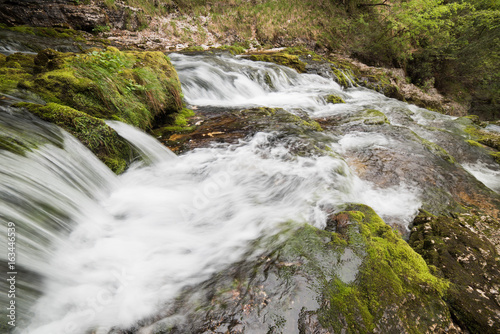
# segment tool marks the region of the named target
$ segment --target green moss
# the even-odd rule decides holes
[[[271,118],[273,124],[276,123],[282,126],[290,131],[290,133],[300,134],[306,131],[323,131],[320,125],[315,121],[309,118],[305,119],[284,110],[280,108],[269,108],[261,107],[259,108],[249,109],[241,111],[243,114],[247,114],[258,115]],[[291,131],[294,127],[297,131]]]
[[[25,108],[35,115],[46,121],[53,123],[63,128],[74,136],[88,148],[111,169],[116,173],[123,172],[130,157],[130,151],[127,144],[118,136],[116,132],[112,129],[102,120],[88,115],[72,108],[55,103],[48,103],[46,106],[32,103],[18,103],[16,106]]]
[[[452,164],[456,163],[456,161],[454,157],[449,154],[446,150],[437,144],[434,143],[429,141],[422,138],[422,142],[427,149],[434,154],[438,156]]]
[[[294,269],[305,273],[323,301],[320,308],[315,312],[323,328],[339,332],[346,330],[353,333],[367,333],[382,325],[386,328],[394,328],[400,325],[400,330],[412,333],[422,333],[439,321],[447,325],[451,320],[445,304],[441,299],[446,293],[449,286],[448,282],[432,275],[425,261],[392,229],[368,206],[354,204],[345,206],[342,211],[336,214],[338,225],[330,227],[338,232],[330,232],[307,226],[298,230],[287,242],[282,252],[282,256],[291,257],[300,257],[301,267]],[[357,270],[357,274],[345,276],[346,269],[342,256],[349,258],[351,262],[359,260]]]
[[[479,147],[483,147],[485,146],[481,144],[476,141],[472,140],[466,140],[467,143],[472,146]]]
[[[465,130],[464,130],[470,140],[473,140],[496,150],[500,152],[500,134],[486,131],[475,125],[470,125],[466,125]]]
[[[341,103],[345,103],[345,101],[339,96],[333,94],[326,96],[326,101],[327,103],[336,104]]]
[[[297,46],[293,47],[289,47],[285,49],[285,52],[292,55],[296,55],[306,57],[310,57],[312,60],[317,61],[326,61],[326,59],[320,55],[319,55],[313,51],[303,46]]]
[[[201,46],[190,46],[182,51],[187,52],[199,52],[204,51],[204,48]]]
[[[493,158],[497,163],[500,163],[500,134],[496,133],[489,132],[482,129],[476,124],[480,123],[479,119],[473,115],[470,117],[461,117],[455,121],[459,123],[465,125],[465,134],[467,138],[466,142],[473,146],[484,148],[487,148],[488,152]]]
[[[356,122],[361,123],[368,125],[376,125],[391,124],[385,114],[377,110],[373,109],[366,109],[351,116],[343,120],[342,123]]]
[[[245,53],[246,51],[245,47],[242,46],[237,44],[233,44],[235,45],[224,45],[214,49],[212,50],[221,50],[228,51],[233,55],[237,55]]]
[[[85,42],[86,40],[83,32],[71,29],[58,27],[42,27],[20,26],[16,26],[10,27],[4,24],[0,24],[0,30],[7,30],[37,36],[44,37],[57,38],[72,39],[78,41]]]
[[[500,164],[500,152],[493,152],[489,154],[494,158],[494,159],[496,162]]]
[[[335,80],[340,86],[344,88],[348,88],[350,85],[349,86],[350,81],[343,72],[343,71],[338,68],[334,65],[332,65],[331,68],[332,71],[335,76]]]
[[[19,75],[12,80],[5,80],[0,88],[6,91],[12,88],[17,83],[17,87],[28,90],[37,94],[47,101],[66,105],[98,118],[117,119],[144,129],[151,127],[152,123],[162,122],[165,117],[182,109],[182,95],[177,74],[168,58],[162,52],[123,52],[111,47],[105,50],[95,49],[85,54],[62,53],[51,50],[45,50],[39,53],[32,61],[31,69],[32,75],[21,69],[2,69],[7,73],[15,72]],[[7,66],[13,62],[8,59],[3,63]]]
[[[0,150],[4,150],[17,154],[21,155],[25,155],[26,151],[30,151],[35,148],[37,147],[33,146],[29,146],[24,143],[16,138],[11,137],[4,135],[0,135]]]
[[[435,155],[450,163],[454,164],[456,163],[456,159],[452,156],[443,148],[437,144],[425,139],[421,137],[415,133],[412,134],[426,147],[426,149]]]
[[[196,127],[189,125],[189,118],[194,116],[196,114],[192,110],[187,108],[183,108],[180,112],[170,115],[170,119],[166,121],[169,125],[158,128],[153,131],[153,135],[157,137],[168,137],[176,132],[178,134],[183,133],[187,133],[192,132]]]
[[[32,76],[34,64],[34,56],[25,54],[16,53],[8,56],[0,55],[0,92],[6,93],[10,93],[15,90],[19,82],[20,82]]]
[[[290,67],[296,70],[300,73],[305,73],[306,64],[300,60],[298,56],[285,53],[266,53],[262,54],[252,54],[247,58],[254,61],[259,61],[270,62],[285,66]]]

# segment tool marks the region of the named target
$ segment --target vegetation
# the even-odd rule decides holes
[[[171,121],[177,125],[184,125],[187,112],[181,112],[183,107],[179,80],[175,71],[168,58],[162,52],[122,52],[115,48],[103,50],[95,49],[85,54],[62,53],[47,49],[35,55],[25,54],[13,54],[8,57],[0,55],[0,92],[18,94],[22,91],[37,95],[49,104],[21,104],[38,117],[60,126],[74,135],[113,170],[118,173],[124,170],[130,153],[114,132],[104,123],[103,119],[119,120],[149,130],[154,124],[162,125]],[[175,115],[180,115],[178,121]]]
[[[83,32],[65,28],[57,27],[40,27],[22,26],[18,26],[10,27],[0,22],[0,30],[6,30],[18,32],[42,37],[61,38],[67,38],[72,39],[76,41],[85,42],[86,40]]]
[[[300,73],[304,73],[306,64],[300,60],[298,56],[285,53],[275,53],[271,54],[253,54],[248,57],[250,60],[257,61],[261,61],[272,62],[281,65],[287,66],[295,69]]]
[[[46,101],[66,105],[95,117],[120,120],[147,130],[154,122],[182,109],[182,96],[180,92],[180,85],[176,72],[165,55],[159,52],[121,52],[113,47],[106,50],[94,50],[85,54],[60,53],[49,49],[41,52],[37,56],[16,54],[5,58],[1,73],[5,73],[5,80],[2,85],[3,91],[21,88],[36,93]],[[14,60],[22,61],[22,65]]]
[[[396,67],[403,68],[412,82],[427,90],[434,87],[443,93],[470,107],[471,112],[479,114],[486,119],[499,119],[500,72],[500,2],[489,0],[413,0],[409,1],[355,0],[348,1],[328,0],[317,1],[279,0],[260,0],[248,1],[242,0],[220,1],[194,0],[166,1],[157,8],[177,9],[181,15],[211,16],[205,27],[220,36],[232,36],[235,41],[242,43],[253,41],[262,46],[306,46],[319,52],[331,51],[346,53],[357,58],[370,65]],[[153,1],[128,1],[151,13]],[[165,9],[157,9],[154,15],[161,15]]]
[[[332,94],[326,97],[326,101],[327,103],[336,104],[341,103],[345,103],[345,101],[340,97],[336,95]]]
[[[294,46],[299,53],[306,47],[319,53],[335,52],[350,55],[370,65],[402,68],[410,81],[427,91],[434,87],[446,95],[469,107],[469,111],[489,120],[499,119],[500,74],[500,2],[493,0],[354,0],[346,1],[332,0],[310,1],[288,0],[233,0],[229,1],[187,0],[126,0],[119,2],[112,0],[101,0],[102,5],[108,8],[129,11],[138,21],[139,29],[147,27],[152,16],[164,16],[170,13],[177,13],[165,26],[152,28],[174,35],[195,49],[203,41],[210,43],[206,36],[208,32],[233,45],[222,47],[239,54],[250,47]],[[76,32],[59,28],[47,28],[15,27],[10,29],[22,29],[29,33],[47,36],[67,36],[79,38]],[[381,85],[380,79],[375,86],[368,77],[363,84],[397,98],[400,94],[387,82]],[[345,87],[344,67],[334,66],[332,70],[338,72],[339,83]],[[108,31],[111,26],[95,26],[94,32]],[[75,0],[76,5],[90,4],[88,0]]]

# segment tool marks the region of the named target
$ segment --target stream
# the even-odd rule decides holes
[[[7,105],[0,106],[0,135],[16,138],[23,154],[0,150],[0,220],[16,224],[16,248],[18,320],[14,334],[119,333],[118,329],[134,328],[134,333],[155,333],[153,325],[179,294],[214,277],[239,261],[257,259],[272,248],[272,243],[257,243],[264,237],[283,235],[306,224],[324,229],[329,213],[338,211],[347,203],[361,203],[370,206],[387,223],[406,235],[420,208],[440,213],[459,197],[458,189],[473,189],[479,198],[500,190],[500,168],[487,153],[465,143],[465,124],[457,119],[398,101],[361,87],[342,88],[332,77],[298,73],[288,67],[231,56],[207,54],[193,55],[171,54],[170,58],[179,74],[186,103],[201,114],[217,110],[218,114],[265,107],[275,108],[309,122],[316,121],[322,126],[320,146],[314,130],[294,138],[292,133],[268,125],[233,141],[216,141],[181,154],[174,154],[150,135],[123,123],[112,121],[107,122],[142,155],[122,175],[116,176],[81,144],[63,130]],[[301,139],[320,148],[313,152],[296,154]],[[357,265],[349,265],[342,274],[350,281],[356,276]],[[342,97],[346,103],[328,104],[326,97],[332,94]],[[346,253],[344,260],[356,264],[356,255]],[[297,325],[290,325],[285,333],[298,333]],[[7,249],[7,240],[1,237],[1,248]],[[293,309],[295,319],[301,307]],[[0,301],[4,306],[6,296],[2,295]],[[498,128],[485,129],[494,133]]]

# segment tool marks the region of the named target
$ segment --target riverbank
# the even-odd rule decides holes
[[[67,28],[93,34],[95,40],[124,49],[156,50],[168,52],[190,49],[198,50],[232,46],[252,52],[280,47],[302,47],[327,57],[332,53],[384,70],[398,84],[407,101],[453,115],[476,114],[482,119],[491,121],[499,119],[496,95],[498,70],[492,60],[499,49],[485,42],[494,39],[495,30],[482,20],[478,22],[482,35],[476,37],[476,51],[470,53],[465,43],[461,54],[445,54],[454,50],[454,45],[446,46],[442,39],[455,43],[454,31],[445,30],[456,19],[452,7],[428,3],[424,5],[395,3],[387,7],[361,3],[337,4],[325,1],[315,3],[258,0],[254,1],[210,2],[201,0],[151,1],[143,0],[103,1],[47,0],[42,2],[32,1],[10,1],[0,6],[6,15],[0,16],[0,22],[10,26],[24,25]],[[494,9],[463,5],[462,16],[473,18]],[[455,24],[462,28],[471,30],[468,34],[473,38],[476,29],[467,25],[465,20]],[[28,11],[46,12],[54,15],[26,15]],[[429,21],[441,23],[433,29]],[[394,26],[393,18],[399,22],[399,27]]]

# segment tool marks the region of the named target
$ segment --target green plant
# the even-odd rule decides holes
[[[99,25],[96,26],[91,30],[96,33],[109,32],[111,29],[112,28],[108,25],[103,26]]]

